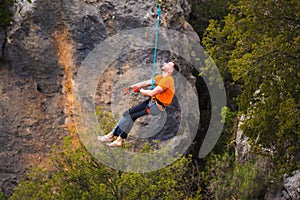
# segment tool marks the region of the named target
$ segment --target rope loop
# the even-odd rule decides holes
[[[162,5],[162,0],[157,0],[157,5],[160,6]]]
[[[155,42],[154,53],[154,57],[152,73],[152,80],[151,89],[154,89],[155,85],[154,77],[156,69],[156,64],[157,52],[158,36],[158,32],[160,20],[161,10],[161,6],[162,0],[157,0],[158,7],[157,12],[156,30],[155,37]]]

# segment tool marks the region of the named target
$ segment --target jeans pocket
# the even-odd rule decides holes
[[[151,102],[149,102],[150,114],[153,115],[157,115],[161,113],[161,112],[155,103]]]

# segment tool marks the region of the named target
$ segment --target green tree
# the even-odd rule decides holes
[[[14,0],[0,0],[0,27],[2,27],[4,28],[10,25],[10,24],[13,20],[13,10]],[[32,3],[31,0],[27,0],[28,3]]]
[[[13,0],[0,0],[0,26],[2,27],[6,27],[10,23],[12,19],[12,15],[11,8],[13,4]]]
[[[283,175],[281,171],[286,170],[290,171],[299,168],[300,150],[299,142],[300,142],[299,120],[300,116],[299,107],[300,94],[299,51],[300,32],[299,28],[300,20],[300,2],[296,0],[282,1],[278,1],[268,0],[264,1],[254,0],[240,0],[236,5],[231,7],[230,12],[224,19],[222,23],[212,20],[205,34],[203,42],[207,50],[214,59],[221,72],[232,74],[235,83],[240,85],[242,92],[237,99],[240,113],[244,113],[247,116],[243,127],[244,133],[250,137],[253,147],[260,153],[269,152],[267,155],[272,157],[275,164],[275,168],[281,177]]]
[[[71,140],[67,139],[64,146],[56,149],[53,159],[53,163],[57,171],[52,171],[40,169],[35,170],[29,175],[27,179],[20,183],[11,199],[28,199],[32,200],[37,199],[125,199],[187,199],[191,198],[195,199],[200,198],[199,177],[199,172],[197,167],[192,163],[190,158],[183,158],[176,161],[171,165],[163,169],[147,173],[126,173],[112,169],[97,161],[82,147],[77,148],[73,148]]]
[[[6,200],[7,198],[7,197],[4,193],[0,192],[0,200]]]
[[[249,161],[244,164],[241,164],[236,161],[234,154],[230,154],[226,153],[220,154],[211,154],[206,160],[206,170],[202,173],[205,181],[206,186],[204,199],[229,199],[227,200],[235,199],[262,199],[266,191],[266,185],[268,178],[268,174],[264,174],[264,172],[258,166],[256,161]]]
[[[223,17],[227,15],[229,11],[229,6],[234,3],[238,1],[236,0],[188,0],[191,6],[191,13],[189,17],[189,21],[195,30],[199,35],[202,38],[203,34],[208,26],[211,19],[218,20],[216,21],[220,21],[224,18]]]
[[[23,181],[16,187],[15,192],[11,198],[12,200],[16,199],[29,200],[39,199],[118,199],[197,199],[201,198],[200,175],[198,166],[193,162],[189,156],[180,158],[167,167],[156,171],[144,173],[127,173],[110,168],[105,165],[94,158],[83,146],[75,147],[71,138],[66,137],[62,146],[55,147],[51,158],[54,171],[43,169],[36,169]],[[99,106],[96,110],[100,126],[101,131],[111,130],[111,126],[115,123],[111,114],[107,112],[103,112]],[[140,153],[153,151],[151,145],[146,143]],[[135,162],[144,162],[138,156]],[[127,150],[130,151],[130,145],[126,145]],[[116,155],[108,155],[118,157],[118,150]]]

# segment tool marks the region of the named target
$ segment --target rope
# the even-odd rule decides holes
[[[157,15],[156,26],[155,41],[154,56],[153,67],[152,71],[151,88],[152,89],[154,89],[155,85],[154,76],[155,76],[156,66],[157,52],[158,36],[158,32],[160,20],[161,8],[161,0],[159,0],[157,1],[158,5]]]

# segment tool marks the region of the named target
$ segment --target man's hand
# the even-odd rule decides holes
[[[136,86],[134,86],[133,88],[132,86],[133,92],[137,92],[135,93],[140,92],[140,88]]]
[[[136,86],[130,87],[132,86],[128,87],[124,89],[122,90],[124,91],[122,91],[124,95],[127,95],[130,91],[132,88],[133,92],[137,92],[136,93],[140,92],[140,88]]]
[[[121,91],[124,93],[122,94],[127,95],[130,91],[131,87],[127,87]]]

